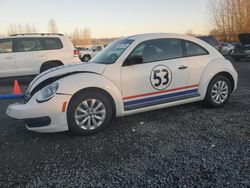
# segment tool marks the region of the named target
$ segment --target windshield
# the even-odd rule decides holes
[[[115,62],[127,48],[131,45],[134,40],[122,39],[115,41],[109,45],[102,51],[92,59],[91,60],[90,62],[98,63],[103,64],[111,64]]]

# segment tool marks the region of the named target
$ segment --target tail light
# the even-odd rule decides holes
[[[73,56],[76,57],[78,57],[80,55],[80,51],[75,49],[73,52]]]

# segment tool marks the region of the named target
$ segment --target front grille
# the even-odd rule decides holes
[[[44,127],[50,125],[51,121],[52,120],[48,117],[38,117],[40,118],[36,118],[24,119],[26,125],[31,128]]]
[[[31,96],[30,93],[26,93],[24,97],[24,103],[26,103],[30,100]]]

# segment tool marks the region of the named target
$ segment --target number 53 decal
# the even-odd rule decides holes
[[[150,78],[151,84],[155,89],[160,90],[166,89],[170,84],[172,79],[172,75],[171,72],[168,67],[167,67],[163,65],[158,65],[151,71],[151,75]]]

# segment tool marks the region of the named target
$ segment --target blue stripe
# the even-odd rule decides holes
[[[19,99],[24,97],[26,95],[22,94],[2,94],[1,96],[0,94],[0,99]]]
[[[193,89],[191,90],[183,91],[175,93],[168,94],[157,96],[147,98],[136,100],[125,102],[124,101],[124,106],[127,107],[131,106],[145,103],[149,103],[155,101],[171,98],[178,97],[184,95],[193,94],[198,93],[198,89]]]

